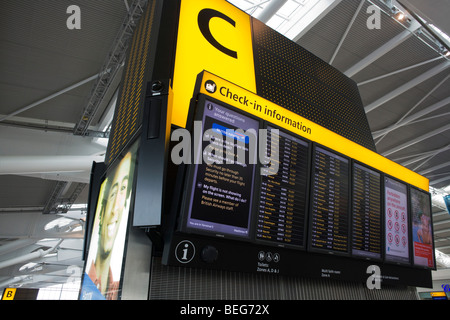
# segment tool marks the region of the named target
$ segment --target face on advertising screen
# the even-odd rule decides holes
[[[107,258],[111,253],[122,218],[127,198],[129,180],[129,176],[131,164],[131,153],[128,153],[122,160],[116,170],[105,196],[106,204],[105,204],[100,226],[100,231],[99,248],[100,254],[103,258]]]
[[[101,187],[97,207],[89,253],[86,263],[86,272],[81,295],[81,299],[108,299],[113,300],[118,298],[120,290],[120,281],[124,250],[132,185],[135,163],[134,165],[135,153],[132,149],[121,159],[116,168],[108,174]]]

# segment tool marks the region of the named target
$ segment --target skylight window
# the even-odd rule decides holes
[[[267,23],[268,26],[274,29],[292,40],[294,40],[313,22],[336,4],[336,0],[288,0],[271,18]],[[247,13],[257,18],[259,17],[270,1],[264,0],[227,0],[231,3]]]
[[[429,24],[429,25],[443,40],[448,44],[450,44],[450,36],[448,35],[444,32],[434,25],[433,24]]]
[[[48,223],[47,224],[44,228],[44,230],[48,230],[55,229],[59,230],[65,226],[69,225],[73,220],[63,217],[59,218],[58,218]]]

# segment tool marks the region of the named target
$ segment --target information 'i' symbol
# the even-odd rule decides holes
[[[183,255],[182,260],[186,260],[184,261],[188,260],[187,257],[188,249],[189,245],[186,243],[184,244]]]
[[[194,258],[195,254],[195,248],[194,244],[190,241],[186,240],[182,240],[176,247],[175,252],[175,256],[178,261],[183,264],[188,263]]]

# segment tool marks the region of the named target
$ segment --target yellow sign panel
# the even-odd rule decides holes
[[[189,105],[193,93],[197,75],[204,70],[208,70],[225,78],[256,93],[256,85],[253,56],[251,25],[251,17],[226,1],[220,0],[182,0],[181,4],[174,72],[173,87],[172,124],[185,128]]]
[[[2,300],[14,300],[14,297],[16,293],[17,288],[6,288],[4,291],[3,295]]]
[[[321,126],[297,114],[275,104],[247,90],[208,72],[204,72],[201,85],[200,92],[225,102],[233,106],[260,118],[308,139],[330,148],[351,158],[366,164],[378,170],[426,191],[429,191],[429,180],[422,176],[376,153]]]
[[[444,292],[430,292],[430,295],[433,297],[446,297],[446,293]]]

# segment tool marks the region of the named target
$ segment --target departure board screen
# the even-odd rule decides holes
[[[304,247],[307,209],[307,193],[309,169],[308,170],[309,156],[309,144],[298,138],[281,131],[274,132],[275,128],[268,127],[266,150],[266,155],[273,161],[277,161],[270,155],[278,154],[278,170],[275,174],[261,176],[261,181],[260,200],[258,208],[256,228],[256,239],[268,241],[280,246],[291,246]]]
[[[381,216],[382,212],[381,175],[380,173],[357,163],[353,163],[352,205],[352,254],[360,257],[367,258],[380,259],[382,251],[382,223]]]
[[[311,183],[311,190],[310,243],[309,245],[311,250],[323,250],[334,253],[348,253],[349,233],[349,159],[318,146],[314,149],[312,159],[313,163]]]
[[[408,232],[409,228],[408,223],[409,216],[408,209],[408,200],[407,185],[397,180],[385,177],[385,258],[386,261],[409,264],[409,239]]]
[[[185,227],[191,230],[210,232],[218,236],[232,235],[230,236],[249,238],[252,206],[252,198],[254,190],[254,179],[256,163],[256,153],[250,153],[251,144],[257,144],[256,135],[258,131],[260,122],[215,102],[204,100],[203,104],[199,102],[202,135],[196,143],[202,147],[194,150],[195,156],[194,164],[191,168],[192,175],[190,185],[191,195],[189,201],[187,220]]]

